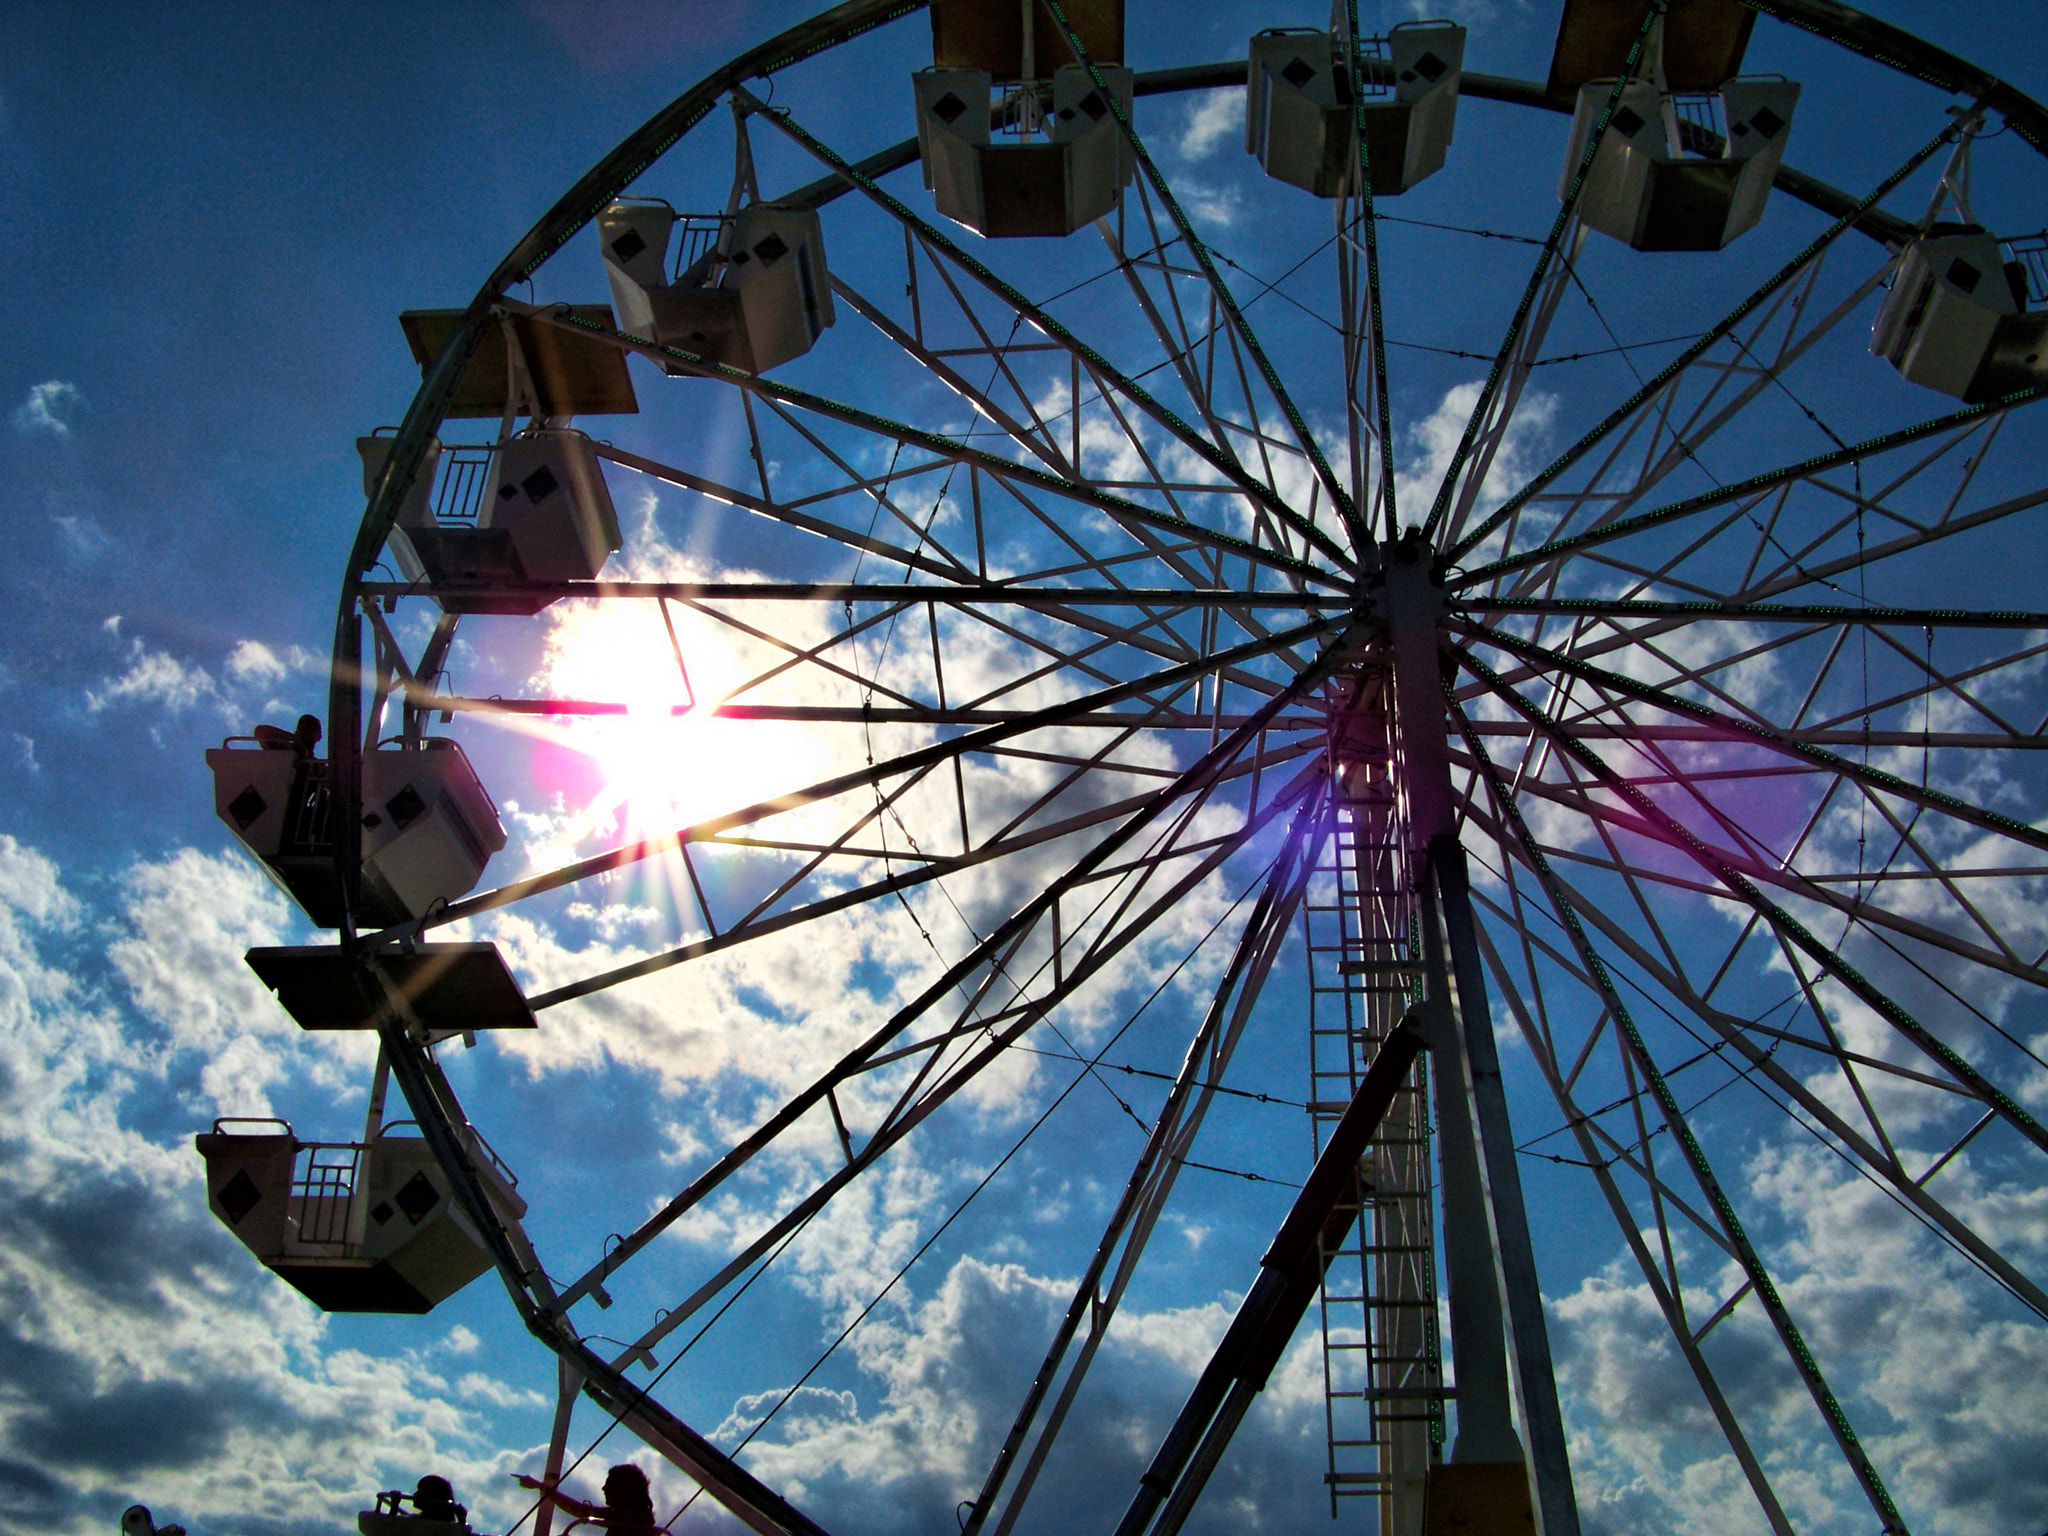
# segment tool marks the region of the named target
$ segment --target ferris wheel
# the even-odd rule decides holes
[[[307,1029],[374,1029],[382,1046],[360,1142],[226,1123],[201,1140],[214,1210],[277,1273],[332,1310],[423,1311],[492,1268],[562,1374],[549,1476],[562,1472],[578,1401],[643,1439],[761,1533],[827,1531],[664,1402],[670,1371],[729,1305],[916,1138],[963,1116],[1029,1141],[1148,1008],[1175,1014],[1176,1054],[1102,1224],[1076,1238],[1072,1298],[1047,1337],[1008,1342],[1041,1362],[960,1517],[967,1536],[1023,1529],[1060,1439],[1203,1130],[1228,1114],[1247,1036],[1283,1028],[1306,1060],[1286,1222],[1227,1251],[1212,1283],[1245,1299],[1139,1479],[1097,1492],[1119,1536],[1176,1532],[1304,1319],[1320,1339],[1327,1491],[1394,1533],[1581,1529],[1543,1292],[1566,1198],[1606,1213],[1640,1296],[1638,1348],[1674,1363],[1761,1529],[1804,1529],[1784,1447],[1814,1436],[1885,1531],[1910,1528],[1855,1392],[1881,1342],[1818,1334],[1767,1261],[1756,1141],[1793,1136],[1939,1253],[1988,1316],[2048,1321],[2048,1280],[1999,1214],[1999,1194],[2042,1184],[2048,601],[2042,590],[2048,255],[2037,209],[1977,205],[1988,162],[2048,154],[2048,112],[1988,72],[1830,0],[1566,0],[1546,81],[1474,73],[1457,23],[1270,28],[1220,64],[1150,69],[1118,0],[850,0],[740,56],[661,110],[564,195],[463,308],[403,317],[424,381],[397,430],[361,440],[368,507],[343,577],[328,714],[210,752],[221,817],[338,945],[251,952],[251,963]],[[686,1012],[693,967],[794,966],[863,923],[916,949],[861,1000],[761,1033],[770,1093],[689,1154],[671,1196],[627,1230],[544,1252],[518,1178],[459,1100],[438,1051],[650,995]],[[1899,103],[1828,182],[1795,168],[1803,123],[1845,106],[1745,62],[1789,36],[1841,50],[1859,92]],[[690,1272],[663,1242],[772,1167],[776,1206]],[[1185,92],[1241,96],[1243,146],[1203,164],[1161,149]],[[625,889],[645,916],[632,941],[523,951],[506,920],[561,925]],[[1394,427],[1403,369],[1446,386],[1434,435]],[[1798,1402],[1730,1388],[1761,1340]],[[564,749],[602,760],[602,786],[559,798]],[[846,80],[917,51],[850,117]],[[1540,200],[1501,173],[1545,160]],[[528,869],[503,860],[516,800]]]

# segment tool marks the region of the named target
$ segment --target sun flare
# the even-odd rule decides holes
[[[562,612],[548,641],[545,675],[552,697],[624,706],[624,713],[558,716],[550,730],[550,739],[598,772],[594,793],[586,773],[566,773],[561,785],[566,803],[578,809],[576,835],[628,838],[663,832],[753,803],[816,777],[828,760],[828,745],[814,729],[791,723],[729,719],[712,710],[756,669],[733,646],[722,627],[699,615],[671,609],[672,633],[655,603],[579,605]],[[588,798],[578,807],[571,779]]]

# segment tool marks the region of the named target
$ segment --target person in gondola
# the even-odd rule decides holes
[[[411,1501],[419,1518],[460,1525],[466,1522],[467,1508],[455,1501],[452,1486],[445,1478],[432,1474],[419,1478]]]
[[[625,1463],[612,1466],[603,1483],[604,1502],[597,1506],[554,1489],[553,1496],[556,1506],[580,1520],[602,1525],[611,1536],[653,1536],[657,1531],[649,1484],[644,1472],[636,1465]],[[514,1475],[521,1487],[546,1493],[550,1486],[543,1481],[523,1474]]]

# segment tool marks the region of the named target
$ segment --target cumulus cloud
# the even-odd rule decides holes
[[[149,645],[141,637],[129,637],[118,668],[85,690],[88,712],[98,714],[118,708],[155,707],[174,717],[206,706],[237,722],[248,711],[268,706],[266,692],[293,675],[324,671],[324,664],[303,648],[293,645],[282,651],[255,639],[239,640],[223,659],[219,672],[167,650]],[[119,636],[121,619],[117,614],[102,624],[107,634]]]
[[[226,671],[238,681],[264,686],[282,680],[291,669],[272,648],[256,640],[245,639],[237,644],[226,660]]]
[[[1479,381],[1472,381],[1449,387],[1430,414],[1396,430],[1403,442],[1396,469],[1396,489],[1404,524],[1420,524],[1433,502],[1482,390]],[[1542,465],[1541,451],[1558,410],[1558,398],[1532,389],[1524,393],[1474,502],[1474,517],[1482,517],[1498,505]]]
[[[1892,1201],[1816,1147],[1772,1144],[1759,1151],[1749,1170],[1750,1193],[1763,1201],[1761,1217],[1787,1221],[1790,1239],[1774,1265],[1785,1299],[1911,1523],[1979,1536],[2028,1527],[2048,1498],[2048,1327],[1972,1298],[1969,1270]],[[1560,1374],[1576,1419],[1573,1454],[1589,1530],[1705,1532],[1766,1529],[1763,1518],[1648,1290],[1618,1263],[1553,1304]],[[1846,1528],[1869,1510],[1772,1330],[1751,1299],[1712,1333],[1705,1348],[1715,1374],[1759,1451],[1775,1489],[1798,1528]],[[2038,1211],[2017,1220],[1979,1221],[1979,1230],[2004,1239],[2042,1220]],[[1739,1281],[1730,1264],[1698,1296],[1717,1297]]]
[[[67,1532],[108,1529],[128,1502],[147,1501],[159,1518],[226,1533],[331,1528],[351,1520],[372,1477],[388,1486],[422,1463],[437,1465],[479,1490],[502,1481],[506,1462],[468,1401],[494,1403],[514,1390],[485,1376],[465,1380],[457,1397],[414,1357],[333,1347],[315,1309],[262,1272],[208,1212],[198,1166],[182,1131],[158,1141],[128,1123],[132,1103],[163,1093],[222,1032],[271,1028],[246,992],[202,995],[226,980],[227,952],[250,935],[245,890],[209,920],[214,888],[234,871],[179,859],[138,871],[113,919],[139,1006],[175,1023],[170,1043],[137,1029],[128,1002],[79,978],[101,933],[48,857],[0,835],[0,1229],[0,1518],[12,1528]],[[175,899],[195,932],[180,951],[161,949],[170,932],[150,908]]]
[[[206,669],[183,660],[164,650],[150,648],[139,638],[133,638],[127,648],[124,669],[86,690],[87,708],[95,714],[123,704],[157,704],[174,715],[219,697],[218,683]]]
[[[70,417],[83,402],[83,394],[74,383],[52,379],[31,386],[25,399],[12,413],[12,422],[17,431],[24,434],[43,434],[62,441],[69,439],[71,432]]]
[[[744,1454],[753,1470],[812,1504],[844,1512],[848,1525],[894,1531],[944,1531],[959,1501],[974,1496],[1038,1361],[1038,1341],[1049,1338],[1073,1282],[1033,1274],[1024,1266],[962,1258],[951,1265],[929,1293],[872,1318],[846,1345],[861,1366],[861,1390],[802,1389]],[[1120,1312],[1023,1517],[1027,1529],[1095,1523],[1135,1492],[1138,1475],[1229,1319],[1226,1308],[1213,1304],[1195,1309]],[[1312,1327],[1291,1349],[1224,1459],[1189,1524],[1196,1531],[1280,1531],[1305,1525],[1321,1498],[1321,1367]],[[754,1428],[784,1394],[778,1390],[741,1398],[718,1434],[728,1443]]]
[[[1244,93],[1242,88],[1204,92],[1190,99],[1174,146],[1181,157],[1188,160],[1203,159],[1240,138],[1244,130]]]

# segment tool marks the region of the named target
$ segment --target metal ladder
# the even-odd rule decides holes
[[[1351,1236],[1331,1260],[1318,1298],[1326,1391],[1327,1486],[1334,1518],[1342,1498],[1376,1498],[1382,1536],[1415,1536],[1420,1531],[1422,1482],[1444,1441],[1442,1371],[1437,1319],[1427,1057],[1418,1060],[1362,1163]],[[1395,803],[1385,780],[1355,773],[1333,775],[1334,817],[1303,911],[1310,993],[1310,1121],[1317,1152],[1348,1104],[1382,1039],[1414,1001],[1419,973],[1411,961],[1411,898],[1405,882]]]

